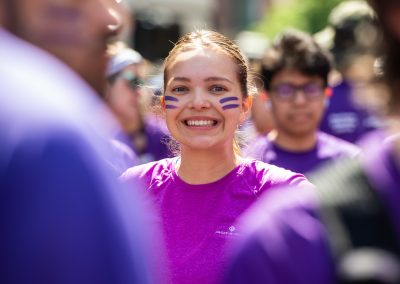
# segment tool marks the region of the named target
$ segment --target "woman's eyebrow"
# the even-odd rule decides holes
[[[227,78],[223,77],[209,77],[203,81],[207,81],[205,82],[214,81],[223,81],[227,82],[231,84],[235,84],[232,81]]]
[[[172,77],[170,81],[172,82],[173,81],[177,81],[190,82],[191,80],[189,78],[185,77]]]

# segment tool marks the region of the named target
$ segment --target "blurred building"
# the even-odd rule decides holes
[[[214,16],[216,12],[216,0],[204,0],[200,1],[196,0],[125,0],[130,2],[134,12],[135,24],[132,43],[134,47],[146,58],[152,61],[160,60],[166,57],[174,42],[183,34],[196,28],[215,28],[214,21]]]
[[[146,58],[154,62],[160,61],[167,55],[173,44],[183,34],[198,28],[204,28],[213,29],[221,32],[231,38],[234,38],[239,32],[247,29],[260,20],[263,16],[267,8],[272,0],[166,0],[125,0],[132,8],[134,12],[134,26],[131,38],[132,45],[136,49]]]
[[[261,20],[273,0],[214,0],[217,4],[217,12],[214,19],[217,29],[223,33],[228,36],[233,37],[239,32],[250,28],[259,21]]]

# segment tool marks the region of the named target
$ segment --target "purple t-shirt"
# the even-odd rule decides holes
[[[131,168],[122,176],[122,180],[128,182],[139,180],[144,182],[150,195],[154,197],[156,206],[159,210],[164,236],[172,284],[188,283],[195,284],[216,283],[227,260],[227,253],[224,249],[228,242],[241,233],[241,228],[235,224],[238,216],[252,204],[261,193],[273,187],[285,185],[311,185],[302,175],[255,160],[243,160],[235,169],[219,180],[210,184],[191,185],[180,179],[175,170],[177,158],[170,158]]]
[[[143,135],[146,140],[146,143],[143,149],[139,149],[134,145],[133,141],[138,138],[139,133],[119,133],[115,138],[129,146],[133,150],[137,157],[136,164],[137,165],[159,160],[174,156],[168,148],[169,132],[163,128],[163,124],[155,118],[149,116],[145,116],[145,121],[141,130],[140,135]]]
[[[353,144],[325,133],[319,131],[317,138],[317,144],[311,149],[306,151],[296,152],[286,150],[280,147],[268,138],[268,136],[260,136],[246,148],[243,150],[244,156],[256,159],[303,174],[309,173],[319,167],[325,162],[343,157],[355,157],[360,153],[360,149]]]
[[[263,283],[276,284],[280,283],[303,284],[331,284],[335,283],[334,263],[328,245],[326,230],[318,215],[318,198],[314,189],[302,188],[296,191],[286,190],[272,191],[266,198],[262,198],[247,211],[243,215],[240,223],[245,232],[236,245],[236,255],[227,274],[225,283],[233,284],[238,283]],[[400,198],[400,170],[395,164],[390,144],[384,144],[382,137],[375,137],[365,150],[369,154],[361,157],[362,166],[370,182],[384,202],[391,221],[394,226],[398,241],[400,245],[400,208],[397,203]]]
[[[379,128],[382,124],[377,117],[354,101],[352,93],[354,88],[344,80],[343,82],[333,88],[333,93],[329,101],[329,104],[320,125],[320,129],[325,132],[350,142],[355,143],[365,134],[370,131]]]

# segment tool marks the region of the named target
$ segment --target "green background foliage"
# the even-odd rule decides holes
[[[270,38],[274,37],[286,28],[295,28],[303,30],[313,34],[325,28],[328,23],[328,18],[331,10],[343,0],[293,0],[283,3],[279,3],[279,1],[269,10],[261,21],[253,27],[253,30],[263,33]]]

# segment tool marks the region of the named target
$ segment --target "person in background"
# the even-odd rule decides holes
[[[233,249],[235,255],[226,274],[225,283],[400,283],[400,210],[398,203],[400,196],[400,131],[399,122],[400,96],[399,87],[400,71],[399,67],[400,29],[399,19],[400,13],[400,2],[387,0],[375,1],[368,1],[376,12],[383,38],[380,54],[381,61],[379,76],[372,82],[378,98],[385,107],[387,126],[378,134],[371,135],[364,147],[365,155],[335,164],[315,173],[311,180],[316,184],[317,190],[304,188],[297,191],[277,191],[268,195],[246,213],[241,222],[246,232]]]
[[[379,117],[380,115],[369,102],[368,89],[363,87],[373,76],[373,67],[376,56],[376,44],[378,41],[378,34],[376,25],[374,22],[372,9],[362,0],[353,0],[351,1],[345,1],[333,9],[329,17],[329,26],[333,34],[332,43],[330,48],[334,56],[335,67],[337,76],[333,76],[332,89],[332,95],[320,125],[322,131],[350,142],[353,143],[358,143],[363,136],[368,133],[382,127],[382,122]]]
[[[171,273],[171,282],[176,284],[185,283],[215,283],[219,280],[229,252],[225,250],[227,244],[241,232],[241,228],[234,225],[238,216],[254,202],[261,193],[281,185],[310,185],[304,176],[252,159],[243,159],[240,155],[235,133],[239,125],[244,122],[251,107],[251,95],[255,92],[248,70],[248,65],[238,47],[226,37],[216,32],[205,30],[200,30],[186,34],[178,41],[165,60],[164,71],[164,86],[161,104],[169,131],[180,147],[180,152],[175,158],[169,158],[131,168],[124,173],[121,178],[127,185],[140,180],[144,185],[148,193],[152,197],[159,214],[167,251],[167,259]]]
[[[331,70],[331,62],[330,55],[317,44],[309,34],[295,30],[289,30],[280,35],[264,55],[261,73],[267,95],[274,124],[273,129],[266,135],[260,136],[250,143],[248,147],[243,150],[245,156],[254,158],[304,174],[309,173],[328,161],[344,157],[355,157],[360,151],[356,146],[348,142],[319,131],[319,124],[329,100],[330,90],[328,83],[328,76]]]
[[[118,134],[115,138],[132,148],[136,155],[140,164],[165,158],[170,154],[166,141],[167,135],[157,123],[155,119],[148,114],[150,112],[151,96],[150,89],[145,87],[144,60],[140,54],[134,50],[124,46],[121,42],[117,42],[111,48],[112,56],[107,71],[107,78],[109,83],[108,92],[106,96],[106,101],[108,105],[120,122],[124,131]]]
[[[246,135],[246,139],[252,139],[259,135],[266,135],[273,127],[273,121],[270,110],[268,108],[267,98],[265,94],[261,79],[258,76],[260,72],[262,63],[262,59],[266,51],[270,45],[269,39],[261,33],[246,31],[238,33],[235,39],[240,49],[242,50],[249,61],[250,69],[253,74],[257,74],[255,81],[258,91],[257,95],[253,97],[252,103],[251,116],[248,123],[241,127]]]
[[[114,153],[110,148],[110,131],[116,124],[108,110],[100,99],[99,94],[105,86],[106,49],[108,40],[119,32],[120,24],[117,2],[110,0],[90,0],[86,1],[58,0],[0,0],[0,98],[0,146],[0,283],[155,283],[156,278],[152,269],[153,255],[148,244],[153,233],[149,218],[152,214],[144,198],[135,192],[125,190],[116,178],[117,173],[113,167]]]

